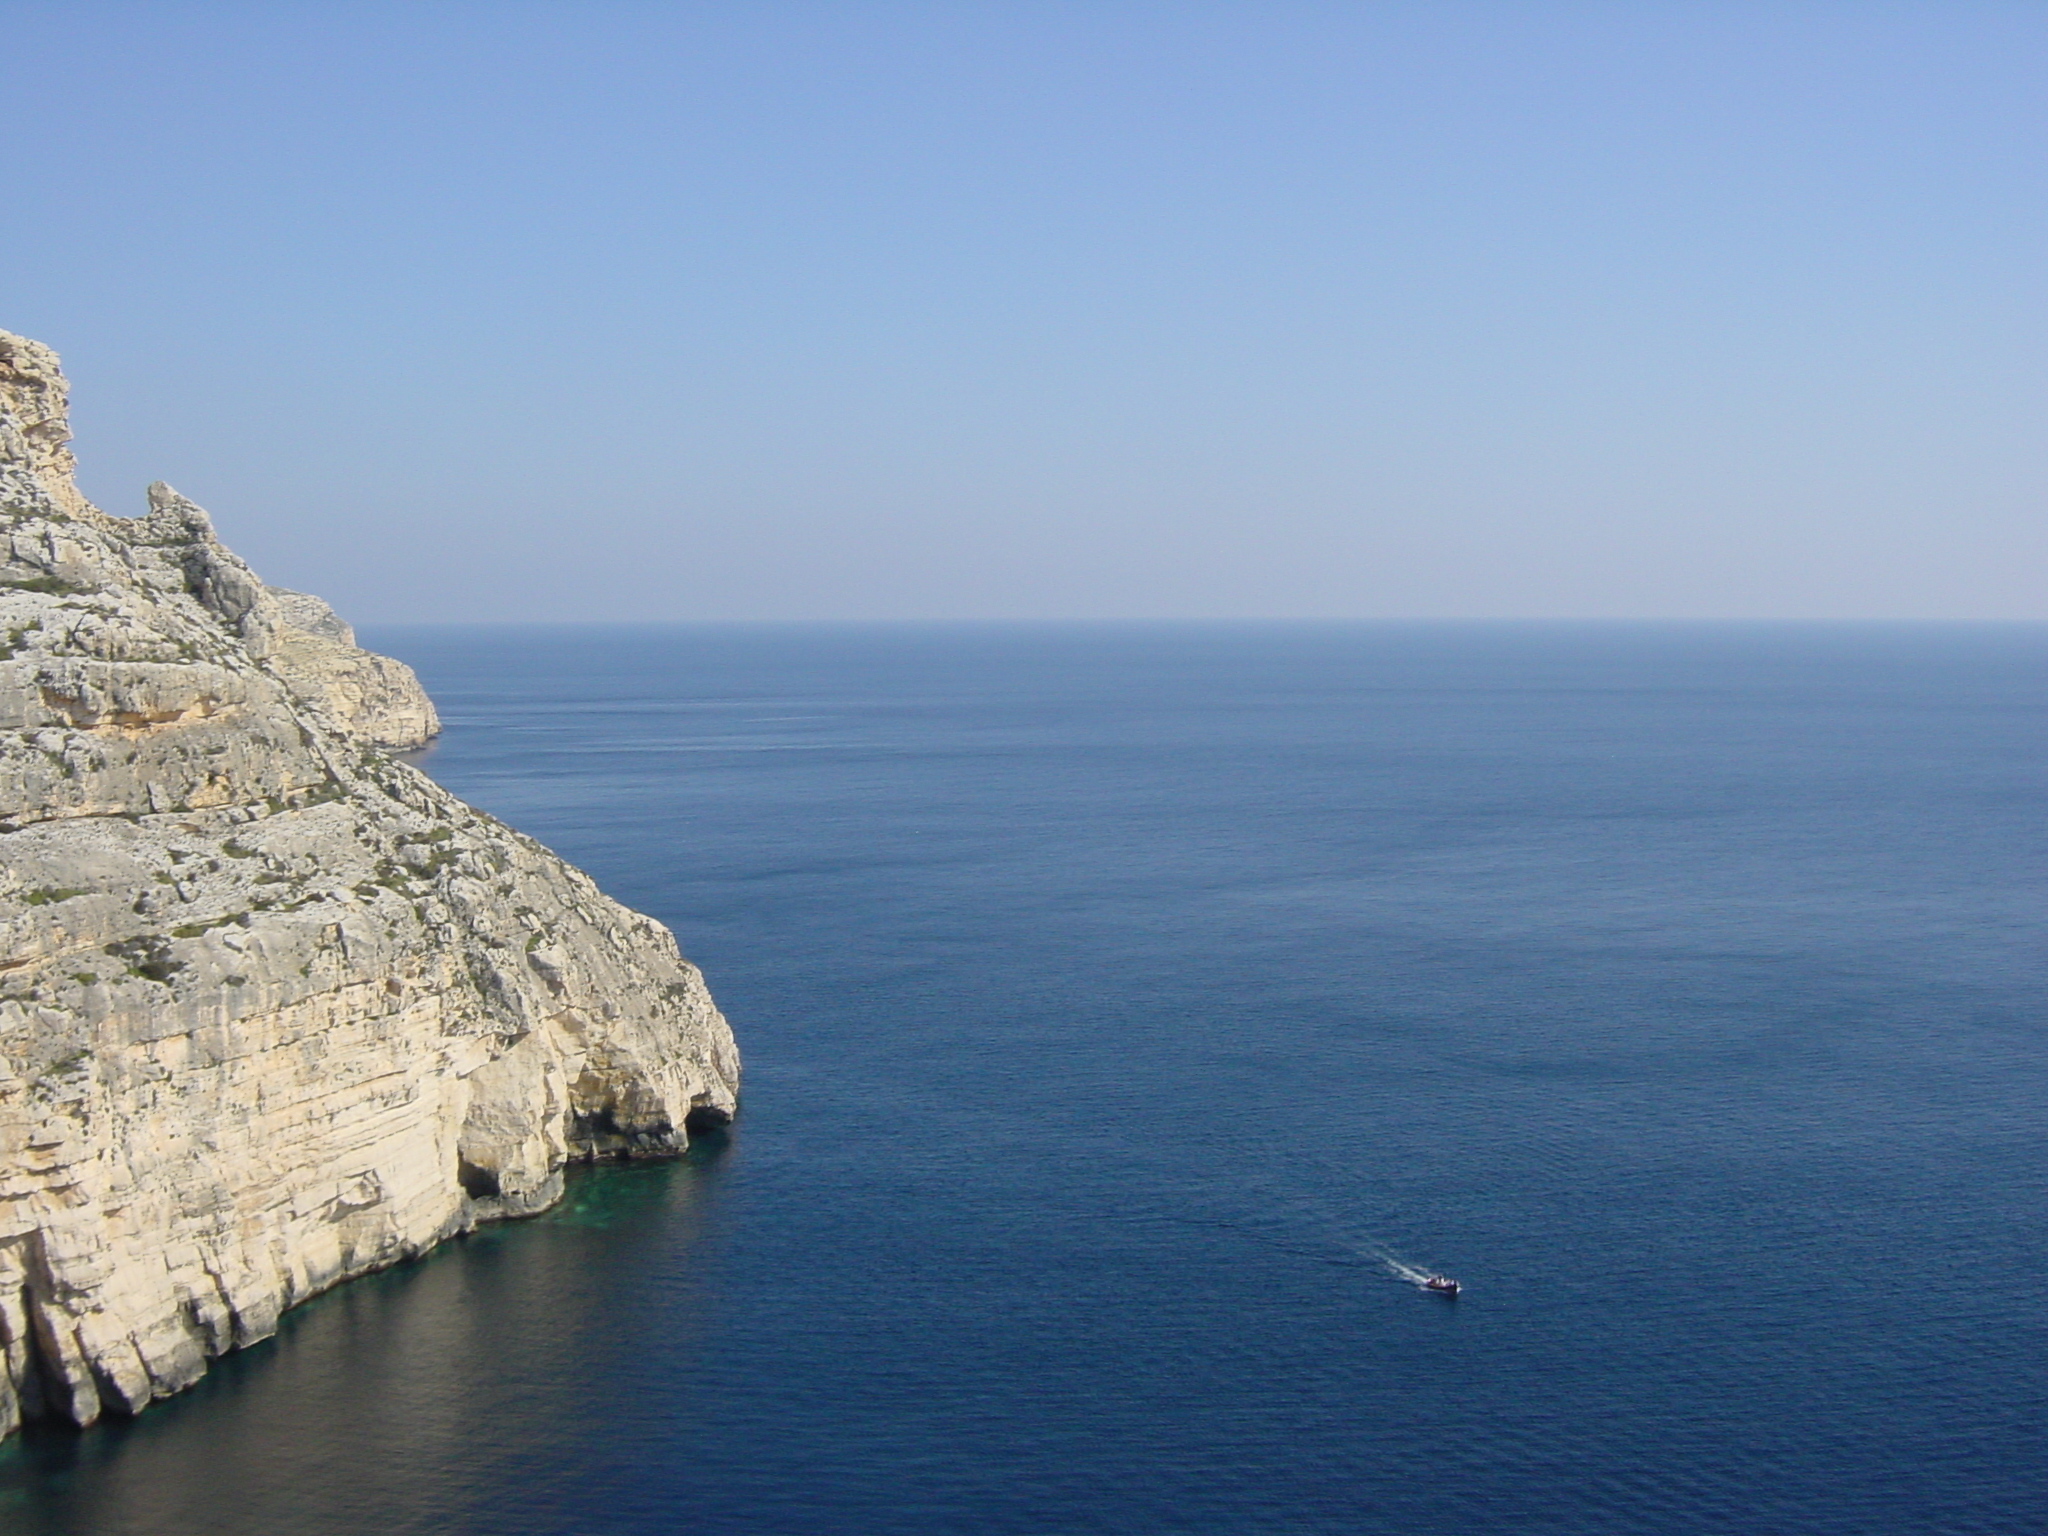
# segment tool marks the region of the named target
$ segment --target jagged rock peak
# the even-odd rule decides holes
[[[269,587],[220,542],[207,512],[162,481],[147,487],[147,515],[134,519],[112,518],[85,499],[75,486],[68,420],[68,387],[55,353],[40,343],[0,331],[0,493],[12,472],[16,502],[40,493],[45,513],[99,530],[134,548],[173,553],[191,594],[230,626],[254,656],[283,680],[306,704],[344,732],[385,749],[404,750],[426,745],[440,730],[437,712],[412,670],[401,662],[357,647],[352,630],[319,598]],[[48,566],[48,579],[68,582],[76,575]],[[35,553],[17,548],[16,554],[34,563]]]
[[[95,510],[74,484],[75,466],[68,415],[68,385],[56,353],[42,343],[0,330],[0,460],[25,466],[59,512],[72,516]]]

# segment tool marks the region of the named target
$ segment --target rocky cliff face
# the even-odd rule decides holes
[[[410,668],[395,660],[357,647],[353,630],[318,596],[267,586],[257,601],[266,607],[264,662],[303,700],[323,711],[349,734],[392,751],[421,747],[440,732],[436,710]],[[183,503],[166,485],[151,487],[152,502]]]
[[[100,513],[73,486],[62,375],[47,348],[0,332],[0,1433],[35,1415],[88,1423],[104,1411],[131,1412],[194,1381],[213,1355],[267,1336],[283,1309],[340,1280],[412,1255],[484,1219],[538,1210],[555,1198],[567,1159],[680,1150],[689,1122],[730,1116],[739,1070],[730,1030],[664,927],[607,899],[583,874],[380,750],[433,735],[433,709],[406,668],[366,652],[318,599],[267,588],[215,538],[205,513],[161,485],[136,520]]]

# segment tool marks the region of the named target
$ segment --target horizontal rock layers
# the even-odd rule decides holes
[[[679,1151],[689,1122],[731,1115],[738,1060],[727,1024],[666,928],[607,899],[586,876],[382,750],[420,744],[438,729],[432,707],[407,668],[365,651],[319,599],[266,587],[214,537],[207,515],[165,486],[152,487],[146,517],[115,519],[89,504],[73,485],[62,374],[47,348],[0,332],[0,1433],[36,1415],[88,1423],[107,1410],[130,1412],[195,1380],[213,1355],[267,1336],[283,1309],[340,1280],[412,1255],[481,1220],[538,1210],[555,1198],[568,1159]]]

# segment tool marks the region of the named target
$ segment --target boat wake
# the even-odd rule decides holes
[[[1430,1273],[1412,1266],[1389,1254],[1381,1253],[1375,1255],[1391,1274],[1403,1281],[1420,1286],[1426,1284],[1431,1277]]]
[[[1457,1282],[1406,1261],[1385,1244],[1336,1217],[1318,1203],[1296,1191],[1290,1191],[1282,1196],[1285,1203],[1320,1229],[1328,1239],[1357,1256],[1382,1266],[1389,1276],[1402,1283],[1440,1295],[1456,1295],[1460,1288]]]
[[[1360,1248],[1361,1253],[1377,1260],[1397,1280],[1434,1294],[1456,1296],[1461,1288],[1459,1283],[1440,1274],[1411,1265],[1383,1248],[1372,1245]]]

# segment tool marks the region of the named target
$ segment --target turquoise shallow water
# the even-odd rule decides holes
[[[42,1433],[0,1450],[0,1528],[74,1534],[996,1532],[2023,1533],[2046,1527],[2048,962],[2048,629],[1395,626],[1264,628],[412,630],[368,637],[420,666],[451,727],[425,766],[673,925],[737,1024],[749,1067],[741,1122],[682,1163],[586,1173],[561,1208],[321,1298],[182,1399],[86,1434]],[[1400,1284],[1380,1254],[1459,1275],[1468,1294],[1447,1303]]]

